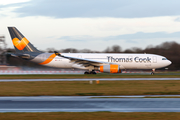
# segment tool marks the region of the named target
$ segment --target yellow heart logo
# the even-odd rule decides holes
[[[26,38],[23,38],[21,41],[17,38],[15,38],[12,40],[14,45],[18,50],[22,50],[26,47],[29,42]]]

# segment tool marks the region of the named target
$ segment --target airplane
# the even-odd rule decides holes
[[[152,69],[152,75],[154,74],[155,70],[156,69],[165,67],[171,64],[171,61],[166,58],[166,57],[154,54],[130,54],[120,53],[116,54],[106,53],[59,53],[55,51],[53,52],[55,53],[46,53],[39,50],[33,46],[19,30],[15,27],[8,27],[9,32],[12,39],[13,44],[16,51],[16,53],[14,56],[31,61],[37,63],[41,65],[58,68],[76,69],[81,69],[85,70],[84,74],[96,74],[96,71],[98,71],[106,73],[122,73],[122,70],[131,69]]]

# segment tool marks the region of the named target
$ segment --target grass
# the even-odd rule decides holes
[[[180,118],[180,114],[178,113],[127,113],[109,112],[94,112],[86,113],[88,112],[73,113],[69,112],[69,113],[64,112],[61,112],[57,113],[0,113],[0,120],[179,120]]]
[[[154,75],[142,74],[111,74],[99,73],[101,74],[91,75],[76,74],[76,75],[71,74],[67,74],[53,75],[36,75],[38,74],[34,75],[0,75],[0,79],[66,79],[70,78],[68,79],[75,78],[73,79],[80,78],[179,78],[180,76],[180,74],[165,74],[167,73],[163,74],[158,74],[158,73]]]
[[[89,84],[89,81],[56,81],[36,82],[1,82],[0,85],[1,90],[0,91],[0,96],[52,96],[86,96],[93,95],[91,96],[108,95],[180,95],[180,81],[176,81],[171,80],[167,81],[100,81],[100,84]]]

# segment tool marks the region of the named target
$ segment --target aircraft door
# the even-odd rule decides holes
[[[155,56],[153,56],[153,63],[157,63],[157,57]]]
[[[42,54],[41,56],[41,60],[44,61],[47,59],[45,54]]]

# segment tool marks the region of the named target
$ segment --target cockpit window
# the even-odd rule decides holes
[[[167,60],[167,58],[162,58],[162,60]]]

